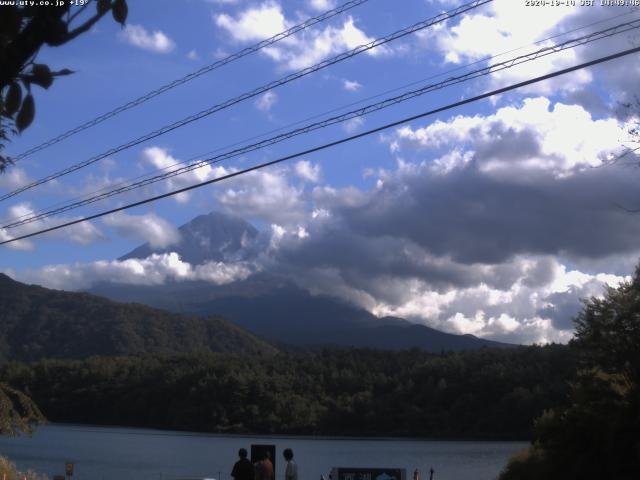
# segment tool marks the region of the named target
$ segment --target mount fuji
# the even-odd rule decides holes
[[[325,295],[313,295],[290,279],[266,269],[241,280],[223,285],[217,285],[203,281],[173,281],[160,285],[146,286],[103,283],[94,286],[90,292],[118,301],[139,303],[180,313],[198,314],[203,316],[217,314],[252,332],[276,343],[294,348],[341,347],[375,348],[391,350],[418,348],[433,352],[466,350],[487,347],[509,347],[513,345],[483,339],[470,335],[458,335],[444,332],[395,317],[380,318],[343,300]],[[197,266],[207,262],[244,262],[256,260],[268,248],[268,239],[257,229],[242,218],[218,212],[197,217],[178,228],[182,239],[177,244],[164,248],[152,248],[147,242],[122,256],[120,260],[145,258],[153,254],[176,252],[183,261]]]

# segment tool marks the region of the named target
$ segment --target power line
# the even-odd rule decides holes
[[[269,134],[281,131],[286,129],[340,110],[392,93],[434,78],[443,77],[454,72],[479,64],[534,45],[538,45],[556,38],[622,17],[631,15],[636,12],[627,12],[578,27],[563,33],[554,35],[492,56],[481,59],[417,81],[370,96],[335,109],[330,110],[264,133],[210,151],[130,179],[72,199],[54,204],[49,207],[15,217],[4,218],[0,223],[11,222],[0,227],[0,228],[12,228],[76,208],[105,199],[120,193],[124,193],[137,187],[141,182],[131,183],[136,180],[150,178],[155,173],[166,171],[179,165],[193,165],[191,162],[207,155],[240,145],[247,141],[265,137]],[[635,22],[628,22],[607,29],[564,42],[553,47],[557,51],[558,47],[571,48],[577,45],[566,45],[572,42],[578,42],[590,38],[594,41],[599,40],[598,35],[610,36],[627,31],[621,29]],[[150,180],[149,184],[163,179],[157,175]],[[527,54],[537,56],[549,48]],[[509,63],[526,56],[521,56],[501,64]],[[202,163],[218,163],[200,160],[198,164],[198,168]],[[172,171],[167,174],[171,177],[175,176]],[[471,75],[480,71],[466,73],[466,75]],[[585,41],[579,44],[583,45],[590,42]],[[237,155],[233,155],[226,158],[231,158]],[[605,35],[610,31],[611,35]]]
[[[237,52],[164,85],[146,94],[124,104],[91,120],[69,130],[22,153],[12,159],[18,161],[32,154],[45,149],[66,139],[78,133],[95,126],[125,111],[140,105],[153,98],[181,85],[251,54],[259,51],[303,30],[333,17],[362,4],[370,0],[351,0],[334,9],[322,13],[273,36]]]
[[[542,44],[560,37],[565,37],[572,33],[611,21],[621,17],[632,15],[636,11],[629,11],[574,28],[570,30],[537,40],[531,43],[524,45],[465,64],[434,75],[368,96],[358,100],[288,124],[215,149],[172,164],[137,176],[83,195],[78,196],[69,200],[58,202],[48,207],[39,209],[34,212],[27,213],[16,217],[5,218],[0,223],[16,221],[26,218],[31,218],[42,213],[47,213],[47,209],[76,203],[103,193],[129,185],[136,180],[150,177],[157,173],[167,171],[176,166],[188,164],[205,156],[241,145],[246,142],[265,137],[270,134],[283,131],[287,129],[311,120],[361,104],[367,101],[375,99],[436,78],[440,78],[471,67],[529,47]],[[0,228],[10,228],[6,224]]]
[[[1,245],[21,240],[53,231],[139,206],[205,186],[216,183],[289,160],[320,151],[400,125],[497,95],[585,68],[640,52],[640,47],[635,47],[577,65],[504,87],[476,96],[396,121],[353,135],[331,142],[270,161],[259,164],[213,179],[152,197],[85,217],[0,242]]]
[[[13,197],[25,191],[81,169],[109,156],[139,144],[157,137],[251,98],[315,72],[395,40],[437,24],[488,3],[494,0],[475,0],[451,10],[412,25],[338,55],[274,81],[197,113],[111,149],[89,159],[71,166],[35,181],[27,185],[0,196],[0,201]]]
[[[7,224],[0,226],[0,230],[14,228],[62,213],[140,188],[216,163],[269,146],[273,145],[297,136],[378,111],[440,89],[511,68],[517,65],[533,61],[545,56],[580,46],[640,28],[640,18],[599,31],[568,40],[556,45],[542,48],[536,51],[478,69],[458,76],[450,77],[441,82],[424,86],[418,89],[407,92],[321,121],[312,123],[300,128],[203,160],[190,164],[178,169],[121,186],[93,196],[36,214],[25,215],[29,218],[15,219]]]

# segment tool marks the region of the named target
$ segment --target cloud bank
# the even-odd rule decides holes
[[[380,138],[395,166],[367,171],[371,187],[335,186],[324,182],[319,165],[303,159],[292,166],[254,172],[232,179],[209,194],[216,207],[262,224],[265,249],[249,261],[192,265],[181,260],[176,253],[157,254],[143,260],[107,261],[70,265],[54,265],[41,270],[15,273],[19,279],[65,288],[84,288],[98,281],[128,282],[150,285],[171,281],[206,280],[218,285],[241,280],[259,271],[285,276],[313,293],[337,296],[378,315],[395,315],[446,331],[471,334],[504,341],[529,343],[568,340],[572,333],[571,317],[580,309],[580,298],[601,294],[605,283],[614,286],[625,280],[639,257],[640,217],[630,215],[619,206],[637,203],[637,180],[628,170],[607,166],[627,125],[614,117],[593,117],[583,106],[536,96],[483,115],[456,115],[426,124],[407,125]],[[161,246],[176,242],[175,230],[159,217],[116,216],[105,221],[105,225]],[[144,151],[143,160],[161,168],[179,162],[165,149],[150,146]],[[205,179],[231,172],[232,168],[206,166],[173,183]]]

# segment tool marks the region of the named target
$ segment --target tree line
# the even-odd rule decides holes
[[[391,435],[448,438],[530,438],[532,421],[546,410],[565,402],[568,391],[567,380],[575,370],[574,356],[567,346],[549,345],[506,349],[489,349],[436,355],[417,350],[394,352],[375,350],[325,350],[318,352],[282,352],[275,355],[219,353],[204,351],[181,354],[147,354],[117,357],[96,357],[80,360],[45,359],[34,363],[7,363],[0,370],[0,378],[27,393],[50,421],[147,427],[208,432],[317,434],[330,435]]]

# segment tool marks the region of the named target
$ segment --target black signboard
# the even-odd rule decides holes
[[[337,468],[337,478],[332,480],[405,480],[405,469],[393,468]]]

